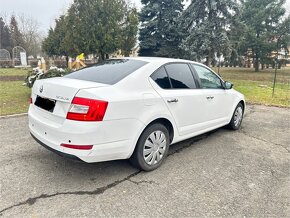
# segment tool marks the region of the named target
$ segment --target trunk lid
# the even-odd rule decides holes
[[[59,77],[57,78],[52,78],[40,80],[36,81],[32,89],[32,97],[33,107],[36,113],[49,119],[53,119],[54,116],[57,122],[57,120],[61,122],[65,119],[70,106],[73,99],[76,94],[82,89],[96,88],[109,86],[107,84],[103,84],[94,82],[85,81],[81,80]],[[50,111],[44,106],[48,104],[53,104]],[[62,117],[64,119],[58,119]]]

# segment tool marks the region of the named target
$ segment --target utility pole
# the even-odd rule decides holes
[[[276,79],[277,75],[278,61],[279,47],[279,43],[281,36],[279,36],[279,38],[277,40],[276,51],[275,66],[274,82],[273,83],[272,97],[273,99],[275,91]]]

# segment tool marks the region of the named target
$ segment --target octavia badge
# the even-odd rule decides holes
[[[43,85],[41,85],[39,90],[41,94],[43,91]]]

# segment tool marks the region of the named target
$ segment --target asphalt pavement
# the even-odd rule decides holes
[[[134,217],[212,217],[220,216],[227,217],[231,216],[240,217],[290,217],[290,109],[251,105],[247,109],[246,115],[239,131],[232,131],[222,128],[171,146],[170,153],[165,162],[160,168],[152,172],[142,172],[132,167],[127,160],[89,164],[77,162],[62,158],[38,145],[29,134],[26,116],[0,118],[0,216],[5,217]]]

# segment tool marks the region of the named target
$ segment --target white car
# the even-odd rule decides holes
[[[146,171],[154,170],[162,164],[168,152],[169,145],[201,134],[226,125],[235,130],[240,127],[245,109],[244,95],[232,89],[232,84],[224,81],[209,68],[202,64],[186,60],[161,58],[139,57],[135,58],[112,59],[104,62],[69,74],[63,77],[37,80],[32,89],[31,103],[29,109],[29,126],[32,136],[45,147],[61,155],[79,159],[88,163],[120,159],[129,159],[137,167]]]

